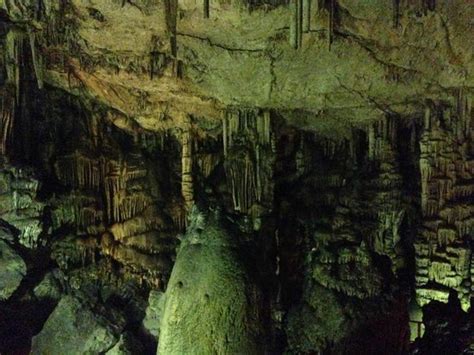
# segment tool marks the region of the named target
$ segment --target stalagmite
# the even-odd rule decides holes
[[[182,242],[176,258],[166,291],[166,298],[162,316],[158,349],[158,354],[260,354],[264,353],[261,337],[263,326],[258,306],[260,292],[245,268],[235,250],[235,240],[215,222],[203,220],[203,216],[195,217],[199,221],[196,226],[191,212],[190,226]]]

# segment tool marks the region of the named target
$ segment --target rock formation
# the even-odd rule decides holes
[[[176,260],[165,296],[165,301],[161,323],[158,350],[160,354],[201,353],[234,354],[238,353],[257,354],[264,352],[263,331],[258,307],[259,293],[252,279],[239,259],[235,241],[218,225],[217,216],[205,216],[195,208],[190,216],[190,224],[177,254]]]
[[[145,354],[242,353],[383,353],[387,354],[448,352],[450,342],[457,353],[472,351],[474,276],[474,159],[473,6],[462,0],[442,1],[253,0],[228,2],[175,0],[0,0],[0,353],[141,353]]]

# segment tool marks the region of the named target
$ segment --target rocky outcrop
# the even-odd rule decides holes
[[[25,262],[4,240],[0,240],[0,300],[6,300],[13,294],[18,287],[25,276],[27,271]]]
[[[460,303],[454,293],[448,304],[441,303],[436,301],[429,304],[424,310],[423,321],[426,328],[424,336],[413,343],[410,352],[412,354],[427,354],[425,353],[440,354],[452,353],[461,354],[471,354],[474,350],[474,337],[473,318],[472,314],[462,312]]]
[[[120,321],[113,323],[89,308],[78,300],[70,296],[65,296],[58,304],[55,309],[46,322],[41,332],[33,338],[31,354],[59,353],[78,354],[91,353],[99,353],[104,352],[112,348],[118,340],[123,326]]]
[[[44,212],[44,204],[38,201],[36,197],[39,187],[39,181],[33,177],[32,170],[6,166],[0,168],[0,220],[5,222],[18,231],[18,235],[16,239],[20,244],[28,248],[35,248],[44,244],[45,240],[41,238],[43,233],[48,231],[44,230],[43,216]]]
[[[146,309],[145,317],[143,320],[143,325],[147,332],[157,339],[159,338],[161,324],[161,320],[163,315],[163,311],[165,300],[164,293],[158,291],[152,290],[149,295],[148,300],[148,305]]]

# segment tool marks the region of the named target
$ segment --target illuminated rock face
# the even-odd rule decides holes
[[[7,223],[13,228],[19,231],[18,242],[28,248],[36,248],[44,244],[46,240],[42,240],[44,230],[43,221],[44,204],[38,201],[36,197],[39,186],[39,181],[32,176],[31,172],[25,169],[8,167],[0,169],[0,218]]]
[[[258,292],[255,285],[239,259],[235,241],[217,223],[212,216],[206,221],[205,216],[195,210],[191,216],[190,225],[178,252],[165,296],[166,298],[160,332],[158,350],[158,354],[209,354],[213,353],[224,354],[260,354],[264,350],[262,321],[260,317]]]
[[[474,162],[472,152],[473,137],[471,123],[472,125],[471,99],[460,89],[455,107],[445,109],[435,106],[433,110],[427,109],[425,116],[424,129],[420,142],[421,193],[423,220],[422,228],[415,243],[416,257],[416,292],[419,303],[423,305],[434,299],[444,303],[448,302],[449,290],[455,290],[464,310],[468,311],[471,306],[470,302],[474,291],[472,281],[472,237],[474,230],[473,208],[474,188],[472,181],[474,174]]]

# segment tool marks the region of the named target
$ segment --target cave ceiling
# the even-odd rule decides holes
[[[159,131],[190,124],[190,117],[220,120],[224,106],[253,107],[276,110],[292,124],[321,131],[344,132],[352,125],[364,125],[387,113],[403,116],[422,112],[425,101],[452,101],[460,87],[470,92],[473,86],[473,8],[462,1],[439,2],[435,11],[430,11],[414,2],[367,1],[363,2],[340,1],[331,9],[331,3],[316,2],[311,9],[302,9],[302,21],[295,23],[294,9],[278,2],[247,4],[240,2],[211,2],[207,19],[202,4],[193,1],[115,0],[77,0],[58,2],[46,0],[37,5],[16,0],[2,2],[3,13],[14,24],[35,34],[43,63],[42,74],[45,83],[68,91],[82,98],[99,102],[112,110],[110,117],[121,128]]]

